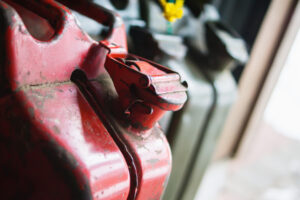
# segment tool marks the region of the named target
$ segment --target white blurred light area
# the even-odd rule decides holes
[[[294,139],[300,140],[300,30],[298,33],[289,55],[279,79],[277,85],[276,85],[267,107],[264,114],[265,121],[275,128],[278,132],[283,134]]]

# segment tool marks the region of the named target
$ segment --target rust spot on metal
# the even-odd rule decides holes
[[[151,152],[151,151],[147,146],[146,148],[146,144],[145,146],[142,142],[142,144],[138,143],[137,146],[140,150],[141,149],[143,148],[149,152]]]
[[[28,112],[31,118],[34,118],[35,115],[34,108],[30,107],[28,108]]]
[[[40,72],[40,76],[42,80],[46,80],[47,78],[44,76],[43,75],[41,71]]]
[[[33,91],[34,89],[47,88],[54,87],[67,84],[71,84],[71,81],[67,80],[68,81],[60,81],[48,83],[36,84],[30,84],[19,86],[16,90],[15,88],[14,92],[17,92],[21,90],[26,91],[30,90]],[[18,85],[22,85],[17,81],[14,82]],[[71,89],[70,91],[72,91]],[[42,94],[41,96],[43,96]]]
[[[55,125],[53,127],[54,132],[59,135],[61,133],[59,128]]]
[[[62,93],[65,92],[63,90],[58,88],[57,90]]]
[[[151,164],[152,167],[154,167],[160,160],[156,158],[148,160],[147,159],[147,163]]]
[[[19,25],[18,28],[18,30],[21,34],[26,35],[28,34],[27,28],[26,30],[22,25]]]
[[[156,155],[157,154],[161,154],[162,152],[162,150],[155,150]]]

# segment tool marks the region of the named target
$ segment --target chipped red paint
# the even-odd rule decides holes
[[[156,121],[168,110],[176,110],[181,108],[186,99],[186,87],[182,85],[178,74],[164,67],[127,53],[127,45],[124,25],[119,17],[110,11],[86,1],[76,1],[60,0],[60,2],[110,27],[110,31],[105,41],[96,42],[78,27],[76,20],[67,8],[52,0],[36,1],[30,0],[0,1],[0,130],[0,186],[3,190],[1,198],[8,199],[125,199],[134,200],[160,199],[166,185],[171,168],[171,156],[169,146]]]

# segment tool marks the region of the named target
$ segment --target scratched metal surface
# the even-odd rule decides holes
[[[104,89],[101,85],[94,94],[101,94],[100,98],[92,97],[98,104],[102,103],[100,111],[105,114],[106,118],[101,117],[85,93],[69,80],[74,70],[79,68],[83,70],[89,79],[94,79],[105,73],[104,63],[107,50],[102,48],[78,27],[77,23],[70,11],[63,6],[52,1],[20,1],[16,4],[7,0],[0,2],[0,16],[4,23],[0,24],[1,47],[0,66],[1,71],[0,80],[1,87],[0,96],[0,122],[1,132],[0,161],[1,165],[0,174],[3,175],[0,184],[4,191],[2,195],[3,199],[17,198],[32,199],[133,199],[127,195],[134,194],[135,199],[159,199],[165,188],[171,167],[171,159],[169,146],[163,134],[156,125],[142,136],[141,133],[128,129],[128,124],[124,127],[127,122],[112,117],[107,105],[111,105],[109,94],[114,92],[103,93]],[[30,17],[39,17],[27,11],[21,11],[25,7],[47,19],[54,30],[53,34],[42,39],[37,39],[40,35],[31,36],[33,29],[29,30],[26,26],[30,25],[30,19],[24,24],[22,20],[26,15]],[[120,42],[126,49],[125,31],[118,34],[112,34],[109,41]],[[113,132],[108,124],[112,124],[117,131]],[[113,33],[117,32],[125,27],[119,26]],[[111,83],[106,89],[113,87]],[[48,23],[43,24],[49,28]],[[95,82],[96,87],[100,82]],[[136,171],[131,171],[134,166]],[[121,136],[117,140],[116,135]]]

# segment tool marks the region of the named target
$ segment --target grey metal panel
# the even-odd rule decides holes
[[[173,167],[167,188],[163,198],[165,200],[171,200],[182,199],[186,200],[193,199],[196,193],[206,168],[209,163],[217,141],[230,107],[234,101],[236,94],[236,85],[229,71],[225,71],[215,76],[214,87],[216,88],[218,99],[211,117],[210,116],[209,124],[205,124],[211,107],[213,103],[213,92],[212,85],[203,76],[198,68],[193,64],[188,62],[184,69],[178,68],[178,64],[174,69],[180,72],[189,84],[189,100],[181,112],[175,113],[172,117],[170,124],[170,128],[167,134],[172,150],[173,160]],[[177,65],[171,63],[172,68]]]
[[[174,113],[171,123],[170,128],[167,134],[171,146],[173,159],[171,175],[169,181],[164,197],[164,199],[176,199],[182,187],[183,180],[185,179],[186,170],[188,170],[190,161],[192,158],[193,153],[197,148],[196,144],[200,136],[199,134],[203,127],[205,119],[209,110],[212,100],[212,92],[211,88],[207,82],[205,82],[198,74],[198,79],[187,79],[190,85],[189,90],[189,99],[182,112]],[[172,139],[170,139],[170,135],[172,135]],[[174,123],[175,119],[177,121]]]
[[[210,161],[214,151],[217,144],[218,139],[223,127],[230,108],[236,98],[237,91],[235,82],[230,72],[229,71],[225,71],[216,78],[215,85],[217,90],[218,96],[217,104],[210,121],[206,132],[204,133],[202,141],[200,146],[198,146],[199,149],[196,157],[191,159],[195,159],[194,163],[192,167],[187,170],[191,170],[190,171],[188,179],[184,184],[182,189],[182,193],[178,199],[186,200],[190,200],[194,199],[206,169]]]

